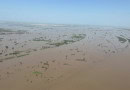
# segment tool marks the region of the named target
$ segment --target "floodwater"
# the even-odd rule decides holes
[[[65,25],[43,24],[16,23],[0,23],[0,90],[59,90],[124,90],[130,90],[130,54],[129,56],[130,50],[130,29],[126,28],[118,27],[88,26],[78,25]]]

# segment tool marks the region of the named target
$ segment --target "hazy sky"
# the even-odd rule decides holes
[[[129,26],[130,24],[130,0],[0,0],[0,20],[13,21],[32,22],[48,23],[75,24],[85,24],[102,25],[125,26]]]

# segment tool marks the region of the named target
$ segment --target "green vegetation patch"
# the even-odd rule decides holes
[[[129,43],[130,43],[130,39],[127,39]]]
[[[37,71],[35,71],[31,73],[38,75],[42,75],[44,73]]]
[[[48,40],[41,38],[34,38],[33,41],[40,41],[51,42],[50,38],[49,40]]]
[[[77,34],[79,35],[74,34],[72,35],[70,40],[64,40],[57,42],[51,43],[48,45],[54,45],[58,47],[63,45],[70,44],[83,39],[86,37],[86,34]]]
[[[73,34],[71,38],[77,41],[84,39],[86,36],[86,34],[77,34],[79,35]]]
[[[17,55],[23,52],[24,51],[15,51],[12,53],[9,54],[11,55]]]
[[[0,60],[1,61],[11,59],[16,58],[13,56],[9,57],[8,57],[1,59]]]
[[[15,32],[9,29],[0,28],[0,32]]]
[[[30,54],[21,54],[23,55],[19,55],[16,57],[21,57],[29,55]]]
[[[75,42],[74,40],[65,40],[58,42],[49,44],[52,45],[54,45],[58,47],[64,45],[69,44]]]
[[[117,37],[119,41],[119,42],[124,43],[127,41],[125,38],[117,36]]]
[[[20,30],[16,31],[16,34],[25,34],[27,32],[24,30]]]

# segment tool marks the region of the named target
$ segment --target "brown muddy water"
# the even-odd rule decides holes
[[[109,27],[93,26],[69,25],[40,24],[18,23],[0,23],[0,90],[130,90],[130,33],[130,29],[126,28]]]

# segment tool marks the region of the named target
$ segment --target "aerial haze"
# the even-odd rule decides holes
[[[128,0],[1,0],[0,3],[0,90],[130,90],[130,25],[130,1]]]

